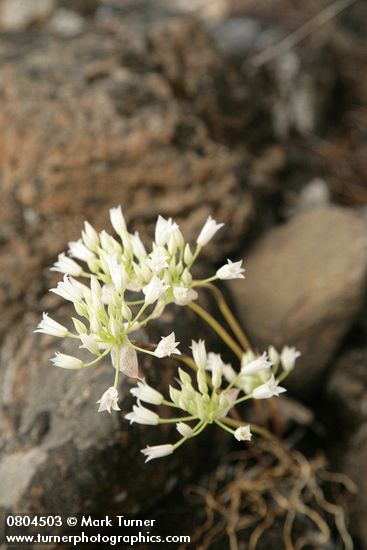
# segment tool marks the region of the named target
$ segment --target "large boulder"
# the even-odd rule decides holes
[[[119,388],[121,412],[97,413],[97,401],[106,389],[113,384],[114,374],[109,359],[82,371],[69,371],[51,366],[49,360],[56,348],[68,354],[76,352],[69,340],[57,341],[53,337],[32,334],[39,317],[33,313],[28,313],[6,338],[1,352],[0,377],[0,424],[1,428],[0,451],[0,511],[59,513],[70,511],[116,513],[122,510],[136,513],[147,509],[175,487],[195,477],[207,463],[209,449],[215,454],[222,436],[226,440],[231,439],[219,430],[208,430],[172,455],[151,464],[144,465],[144,458],[139,451],[149,445],[175,442],[179,437],[174,424],[166,424],[161,427],[130,425],[122,416],[131,410],[132,400],[129,394],[132,380],[121,379]],[[168,384],[174,382],[175,371],[172,361],[153,360],[149,357],[139,355],[141,376],[167,396]],[[184,349],[190,336],[187,328],[198,330],[193,312],[176,316],[175,328]],[[155,341],[173,325],[171,316],[168,311],[152,334]],[[55,312],[58,319],[63,319],[69,308]],[[144,339],[148,336],[143,332],[139,337]],[[170,411],[163,411],[163,415],[169,416]]]
[[[291,389],[304,396],[314,389],[339,344],[356,317],[362,306],[366,280],[367,254],[367,223],[350,210],[335,207],[324,207],[315,209],[297,217],[279,228],[273,229],[260,240],[245,259],[246,269],[246,282],[242,285],[233,284],[231,287],[239,315],[254,345],[263,350],[271,343],[280,349],[284,344],[294,345],[303,353],[296,368],[287,381]]]

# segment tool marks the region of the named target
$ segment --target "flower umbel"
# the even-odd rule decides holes
[[[206,279],[194,279],[195,263],[203,249],[223,226],[209,215],[193,246],[186,242],[178,225],[170,218],[158,217],[151,247],[145,245],[137,232],[130,233],[122,210],[120,206],[110,209],[110,220],[115,234],[111,235],[106,231],[97,232],[91,224],[86,221],[80,238],[69,243],[68,252],[59,254],[52,270],[63,274],[63,279],[51,291],[74,306],[73,329],[67,328],[44,313],[35,332],[72,340],[76,348],[93,357],[89,362],[57,351],[51,361],[55,366],[71,370],[87,368],[108,359],[114,370],[114,381],[98,401],[100,411],[119,411],[118,381],[121,375],[139,379],[130,391],[137,401],[125,418],[131,423],[155,426],[170,423],[174,424],[180,438],[174,443],[146,447],[142,452],[148,461],[171,454],[184,443],[199,435],[209,425],[215,424],[232,435],[239,441],[250,441],[254,428],[229,416],[230,411],[245,400],[271,398],[287,391],[280,384],[294,367],[300,353],[293,347],[285,346],[280,353],[272,346],[259,356],[250,349],[246,338],[220,293],[211,283],[218,280],[244,279],[244,269],[241,261],[230,260]],[[182,353],[174,331],[162,337],[158,344],[142,344],[138,340],[150,323],[161,317],[170,304],[188,308],[203,318],[216,332],[238,359],[237,365],[224,362],[218,353],[208,352],[204,339],[192,341],[192,357]],[[154,357],[152,369],[160,358],[172,356],[180,362],[175,383],[168,387],[169,398],[139,377],[138,353],[144,353]],[[202,286],[210,288],[233,336],[197,302]],[[163,414],[145,407],[142,403],[155,407],[164,407]],[[167,416],[167,411],[176,411],[171,417]]]

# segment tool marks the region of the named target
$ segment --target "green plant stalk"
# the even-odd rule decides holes
[[[248,339],[240,325],[235,317],[232,312],[224,298],[223,293],[214,285],[209,283],[202,286],[209,289],[213,294],[217,302],[219,309],[231,328],[233,332],[242,346],[244,351],[247,351],[251,349],[251,345]]]
[[[226,330],[222,327],[220,323],[200,306],[194,302],[190,302],[187,307],[191,309],[204,320],[208,323],[227,345],[235,354],[240,361],[242,357],[243,352],[239,346]]]

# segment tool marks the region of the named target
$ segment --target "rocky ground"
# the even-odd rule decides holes
[[[176,217],[188,239],[193,239],[209,213],[227,226],[207,252],[206,263],[217,265],[229,256],[245,258],[247,281],[224,288],[255,346],[294,344],[303,352],[299,367],[290,378],[288,387],[294,400],[283,413],[290,429],[303,424],[304,439],[299,445],[309,458],[322,449],[334,470],[348,473],[360,490],[344,504],[357,548],[366,549],[367,439],[367,312],[366,308],[367,226],[366,140],[367,110],[366,5],[359,1],[293,48],[272,57],[271,47],[321,10],[325,4],[317,0],[308,3],[230,0],[201,1],[47,0],[0,0],[0,220],[0,327],[1,349],[0,394],[0,510],[52,511],[70,505],[88,511],[118,511],[122,505],[141,512],[173,493],[176,504],[186,480],[198,481],[204,470],[213,469],[231,443],[213,431],[178,455],[145,468],[136,456],[151,435],[151,430],[128,431],[119,418],[94,414],[94,402],[106,383],[106,369],[76,375],[52,371],[47,365],[54,348],[53,339],[36,337],[32,332],[42,310],[57,311],[60,303],[46,292],[56,280],[47,269],[69,240],[77,238],[85,218],[101,229],[107,225],[109,207],[122,203],[128,221],[148,239],[158,213]],[[190,337],[193,319],[180,319],[184,339]]]

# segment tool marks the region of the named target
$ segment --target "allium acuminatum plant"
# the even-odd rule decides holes
[[[195,280],[190,272],[202,249],[223,225],[209,217],[197,238],[194,250],[186,243],[178,225],[169,219],[158,216],[151,250],[147,251],[137,232],[132,234],[128,231],[121,207],[110,209],[110,220],[118,239],[103,231],[99,233],[86,221],[80,240],[69,243],[68,255],[61,253],[52,269],[63,274],[63,280],[50,291],[73,303],[77,317],[72,318],[75,330],[71,331],[44,313],[36,331],[62,338],[73,338],[95,358],[86,363],[76,357],[57,352],[51,360],[54,366],[73,370],[90,367],[109,355],[115,372],[113,385],[109,387],[98,401],[100,411],[119,411],[118,381],[120,372],[139,381],[130,391],[138,402],[125,418],[131,423],[157,425],[170,422],[175,423],[181,438],[176,442],[142,449],[147,461],[173,453],[181,444],[198,435],[210,424],[214,423],[230,433],[239,441],[249,441],[257,427],[233,419],[229,414],[235,406],[249,399],[267,399],[286,391],[279,384],[295,366],[295,362],[300,353],[292,347],[285,346],[280,354],[271,345],[268,351],[258,355],[249,348],[247,340],[219,291],[211,282],[220,279],[244,279],[244,270],[241,261],[233,262],[229,260],[210,277],[203,280]],[[207,351],[203,340],[192,341],[192,357],[181,355],[174,331],[163,337],[157,345],[145,346],[134,341],[134,333],[159,317],[170,303],[191,308],[211,326],[237,356],[239,363],[237,371],[231,364],[225,364],[220,355]],[[167,398],[139,377],[137,352],[145,353],[161,358],[172,355],[180,364],[176,385],[169,387]],[[199,287],[209,287],[217,299],[221,311],[242,347],[209,313],[196,303]],[[173,418],[162,418],[145,404],[156,406],[165,405],[176,411]],[[193,375],[182,369],[189,366]]]

